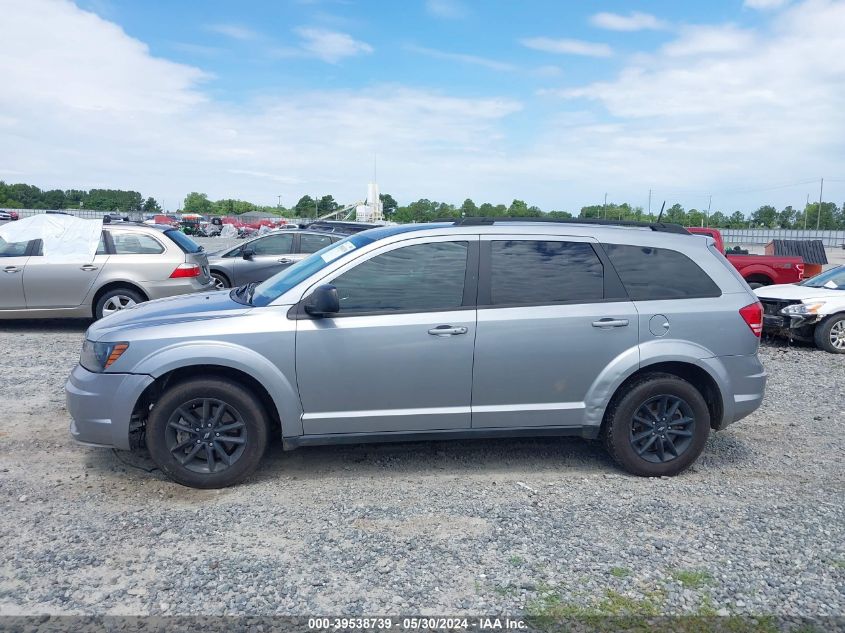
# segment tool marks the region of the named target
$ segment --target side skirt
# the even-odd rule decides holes
[[[304,446],[403,442],[498,438],[574,436],[589,439],[596,439],[599,434],[599,427],[591,426],[571,426],[567,427],[489,428],[402,432],[307,435],[283,437],[283,450],[291,450]]]

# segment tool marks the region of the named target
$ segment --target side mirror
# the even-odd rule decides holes
[[[242,251],[242,258],[246,260],[250,260],[254,257],[255,253],[254,249],[252,247],[246,246]]]
[[[334,314],[340,311],[339,299],[337,290],[334,286],[326,284],[318,286],[306,302],[304,306],[305,311],[310,315],[318,318]]]

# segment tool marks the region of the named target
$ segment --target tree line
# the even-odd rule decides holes
[[[584,206],[579,211],[545,210],[515,198],[510,205],[486,203],[478,204],[468,197],[461,205],[422,199],[401,206],[390,194],[381,194],[385,218],[399,223],[424,222],[439,219],[465,217],[535,217],[607,219],[645,221],[657,221],[659,210],[648,211],[628,203],[613,203]],[[833,202],[821,202],[812,202],[801,209],[787,206],[780,210],[771,205],[764,205],[748,214],[739,210],[735,211],[688,209],[677,203],[665,208],[661,220],[689,226],[708,226],[718,228],[763,228],[845,230],[845,203],[839,207]],[[144,197],[140,192],[113,189],[69,190],[42,190],[36,186],[20,183],[10,185],[0,180],[0,208],[65,209],[89,209],[105,211],[155,213],[162,212],[161,205],[152,197]],[[235,215],[259,211],[287,217],[316,218],[342,208],[332,195],[316,197],[304,195],[292,207],[262,205],[239,199],[210,200],[205,193],[191,192],[184,199],[181,211],[208,215]]]

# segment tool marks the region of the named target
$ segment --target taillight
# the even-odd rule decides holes
[[[761,302],[755,302],[740,309],[739,313],[756,337],[760,337],[763,329],[763,310]]]
[[[796,268],[798,272],[798,276],[799,280],[804,279],[804,264],[802,263],[800,264],[795,264],[795,268]]]
[[[170,278],[186,278],[199,277],[201,273],[201,269],[199,265],[196,264],[182,263],[171,273]]]

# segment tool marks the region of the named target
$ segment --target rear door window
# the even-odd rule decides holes
[[[28,241],[18,242],[7,242],[0,237],[0,257],[21,257],[26,255],[27,250],[29,243]]]
[[[300,253],[313,253],[331,244],[333,240],[330,236],[304,233],[300,234]]]
[[[603,300],[604,296],[603,266],[593,247],[588,243],[581,242],[526,240],[504,240],[491,242],[490,281],[490,299],[492,305],[549,304],[568,302],[573,303],[586,303]]]
[[[622,281],[630,298],[635,301],[716,297],[721,296],[721,290],[699,266],[687,256],[675,250],[660,248],[612,244],[603,244],[604,249]]]
[[[163,253],[165,249],[159,241],[147,234],[125,231],[111,231],[111,235],[114,246],[114,253],[118,255],[157,254]]]

